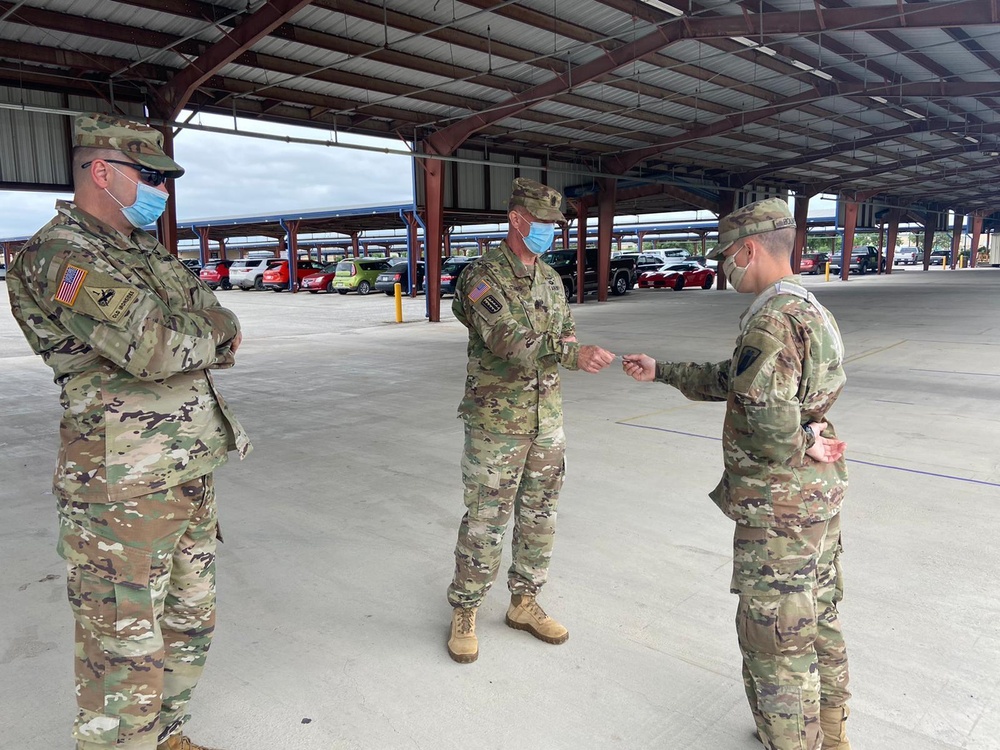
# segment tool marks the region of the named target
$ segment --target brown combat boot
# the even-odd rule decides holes
[[[180,734],[176,734],[171,736],[163,742],[158,744],[157,750],[213,750],[211,748],[193,743],[187,736]]]
[[[465,608],[461,607],[454,607],[449,641],[447,645],[450,658],[459,663],[472,663],[478,658],[478,640],[475,633],[476,607]]]
[[[530,595],[512,595],[510,606],[507,611],[505,621],[508,626],[515,629],[527,631],[542,641],[553,644],[560,644],[565,642],[569,636],[568,630],[559,623],[547,615],[537,602],[535,597]]]
[[[823,737],[822,750],[851,750],[851,746],[846,734],[846,721],[850,712],[847,706],[829,708],[821,708],[820,715],[820,721]]]

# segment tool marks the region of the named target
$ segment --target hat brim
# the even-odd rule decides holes
[[[544,221],[549,221],[565,223],[566,221],[565,217],[561,211],[555,208],[545,208],[536,210],[528,209],[529,213],[535,218]]]
[[[180,177],[185,173],[184,169],[172,159],[164,154],[160,155],[148,154],[132,152],[126,154],[133,160],[141,165],[162,173],[172,180]]]
[[[725,244],[720,244],[707,251],[706,256],[707,259],[719,259],[725,251],[735,244],[735,240]]]

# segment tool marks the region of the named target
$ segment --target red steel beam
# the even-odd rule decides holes
[[[513,96],[486,112],[481,112],[459,121],[435,133],[428,139],[438,154],[449,155],[476,132],[532,106],[617,69],[682,39],[705,39],[782,34],[828,33],[843,29],[852,32],[904,28],[933,28],[995,24],[995,7],[991,8],[991,0],[960,0],[956,3],[910,6],[888,5],[853,8],[815,9],[803,12],[781,12],[705,18],[688,17],[657,27],[654,31],[563,74]],[[977,94],[957,94],[969,97]]]
[[[624,151],[611,158],[609,168],[615,173],[623,173],[645,160],[663,153],[673,147],[733,130],[747,124],[798,108],[807,103],[824,98],[839,96],[929,96],[952,97],[979,96],[985,93],[1000,93],[1000,83],[937,82],[931,83],[884,84],[872,86],[861,84],[835,83],[815,84],[815,89],[809,89],[797,95],[785,98],[779,103],[754,110],[735,113],[709,124],[691,129],[663,141],[655,145]]]
[[[304,7],[310,5],[310,0],[269,0],[264,6],[244,20],[224,37],[209,48],[158,91],[158,95],[167,105],[171,120],[175,118],[188,102],[192,94],[202,83]]]

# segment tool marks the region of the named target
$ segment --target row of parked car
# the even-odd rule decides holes
[[[399,283],[405,291],[409,288],[409,264],[405,258],[359,258],[345,258],[327,265],[306,258],[296,261],[295,282],[297,289],[315,294],[320,292],[346,294],[352,291],[364,296],[376,290],[393,296],[395,284]],[[194,261],[184,263],[212,289],[271,290],[277,292],[287,290],[289,283],[288,260],[279,258],[264,257],[233,260],[214,260],[200,268]],[[441,277],[442,294],[453,293],[459,273],[476,258],[453,257],[445,260],[442,266]],[[426,292],[425,266],[422,260],[416,263],[416,287]]]

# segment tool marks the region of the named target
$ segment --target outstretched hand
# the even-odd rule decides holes
[[[656,366],[656,361],[652,358],[644,354],[631,354],[623,356],[623,371],[637,381],[642,382],[649,382],[655,380]]]
[[[808,425],[816,436],[815,444],[807,450],[806,454],[818,462],[827,463],[832,463],[840,459],[846,450],[846,443],[838,439],[825,437],[820,433],[828,427],[826,422],[813,422]]]
[[[579,348],[578,361],[578,368],[589,373],[596,373],[605,368],[614,361],[616,355],[600,347],[593,345],[581,345]]]

